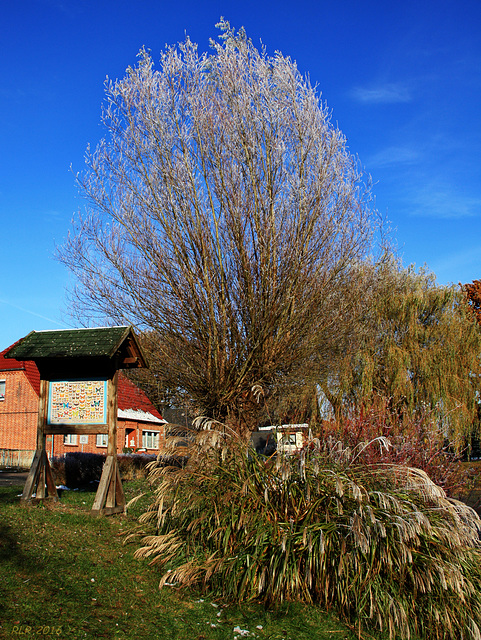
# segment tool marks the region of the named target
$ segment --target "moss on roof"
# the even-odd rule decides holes
[[[121,326],[119,327],[83,329],[73,329],[67,330],[31,332],[4,355],[8,358],[16,358],[20,360],[48,358],[77,358],[113,357],[122,344],[133,332],[132,327]]]

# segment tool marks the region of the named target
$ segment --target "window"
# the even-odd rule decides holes
[[[283,435],[280,444],[283,445],[296,446],[297,442],[296,441],[296,433],[289,433],[291,434],[287,434]]]
[[[0,380],[0,401],[4,401],[5,399],[5,388],[6,380]]]
[[[125,438],[125,448],[131,449],[136,447],[136,434],[135,430],[131,429],[127,430],[126,429]]]
[[[97,434],[96,439],[96,446],[99,447],[107,447],[108,443],[108,434]]]
[[[66,434],[68,435],[64,435],[64,445],[77,445],[77,435],[75,434]]]
[[[159,432],[149,431],[142,431],[142,448],[149,449],[159,449]]]

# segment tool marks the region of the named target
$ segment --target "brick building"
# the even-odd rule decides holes
[[[0,353],[0,463],[12,456],[12,452],[22,452],[22,458],[13,456],[14,459],[23,461],[22,466],[29,466],[36,447],[37,424],[40,384],[40,373],[34,361],[5,358],[5,353],[13,347],[9,347]],[[133,451],[152,453],[157,453],[165,436],[164,427],[165,421],[149,400],[143,391],[131,382],[123,373],[119,371],[118,394],[117,449],[119,454],[126,448]],[[107,445],[107,434],[95,434],[83,435],[71,434],[69,435],[47,435],[47,452],[49,457],[60,456],[73,451],[80,451],[92,453],[106,453]]]

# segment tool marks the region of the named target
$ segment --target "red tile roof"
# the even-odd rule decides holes
[[[125,411],[129,409],[140,410],[151,414],[160,419],[162,419],[161,415],[155,408],[148,398],[146,394],[130,380],[120,371],[118,381],[118,408]]]
[[[15,345],[12,345],[0,352],[0,371],[13,370],[21,370],[25,371],[26,376],[37,395],[40,393],[40,374],[35,362],[27,360],[28,361],[22,361],[4,357],[5,353]],[[21,341],[17,341],[15,344]]]
[[[125,376],[121,371],[119,371],[118,388],[118,408],[124,411],[131,410],[139,410],[151,414],[157,418],[162,419],[161,415],[150,401],[145,393]],[[34,361],[30,360],[23,361],[12,358],[5,358],[4,354],[11,349],[14,345],[12,345],[0,352],[0,371],[21,370],[25,371],[26,376],[38,396],[40,392],[40,376],[39,371]]]

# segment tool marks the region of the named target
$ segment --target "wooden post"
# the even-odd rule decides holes
[[[40,384],[39,407],[38,414],[36,452],[25,484],[21,499],[22,501],[29,502],[33,501],[33,494],[36,489],[36,500],[42,500],[48,497],[56,501],[58,500],[58,495],[53,477],[46,450],[46,433],[49,381],[41,379]]]
[[[108,398],[107,411],[108,436],[107,457],[103,467],[101,478],[92,509],[92,512],[96,515],[104,514],[108,515],[125,511],[126,502],[121,481],[117,458],[117,425],[118,403],[117,391],[118,387],[118,371],[109,379],[107,385],[107,394]]]

